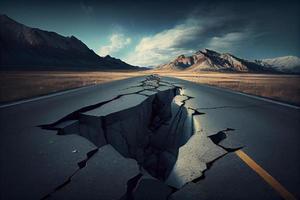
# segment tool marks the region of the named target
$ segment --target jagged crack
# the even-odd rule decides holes
[[[40,127],[46,129],[56,130],[58,135],[71,134],[77,134],[87,139],[97,146],[97,149],[88,153],[86,159],[78,163],[79,169],[72,174],[66,181],[45,197],[45,199],[71,182],[71,178],[81,169],[85,167],[87,162],[99,149],[108,144],[112,145],[122,156],[135,159],[141,168],[145,169],[154,177],[176,188],[180,188],[185,183],[199,178],[211,163],[231,150],[219,144],[222,140],[226,138],[226,132],[234,130],[232,129],[227,129],[209,137],[199,134],[193,117],[205,114],[194,108],[186,106],[186,102],[195,97],[184,94],[183,88],[176,86],[175,84],[162,81],[156,76],[149,76],[138,85],[127,88],[139,87],[144,88],[125,93],[119,95],[112,99],[79,109],[51,124],[41,125]],[[127,183],[127,192],[126,196],[130,197],[133,188],[140,176],[139,174]],[[182,180],[177,180],[179,177],[175,173],[182,173],[186,164],[190,172],[187,174],[183,173]],[[186,162],[185,157],[193,156],[187,159],[191,162]]]

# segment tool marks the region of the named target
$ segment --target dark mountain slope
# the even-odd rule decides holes
[[[16,69],[14,68],[23,69],[33,68],[46,69],[56,69],[60,68],[73,69],[138,69],[118,59],[110,57],[101,57],[96,54],[77,38],[73,36],[69,37],[65,37],[53,32],[46,31],[35,28],[31,28],[21,24],[4,15],[0,15],[0,63],[1,69]]]

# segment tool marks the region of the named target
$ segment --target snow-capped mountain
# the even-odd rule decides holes
[[[261,63],[263,65],[272,67],[279,71],[285,72],[289,72],[300,73],[300,58],[296,56],[282,56],[284,57],[280,57],[267,59],[258,60],[257,62]]]
[[[1,69],[27,69],[31,68],[48,69],[66,68],[71,69],[88,69],[92,68],[95,69],[137,69],[137,67],[132,66],[118,59],[113,58],[109,56],[103,57],[98,56],[95,52],[90,49],[81,41],[74,36],[69,37],[65,37],[54,32],[51,32],[29,27],[17,22],[5,15],[0,15],[0,63]]]
[[[194,55],[188,56],[181,55],[174,60],[167,64],[161,65],[157,68],[164,70],[181,70],[196,71],[194,72],[201,71],[225,71],[246,72],[254,72],[273,71],[273,69],[268,66],[268,67],[256,62],[252,62],[247,60],[236,57],[228,53],[220,53],[208,49],[204,49],[196,52]]]

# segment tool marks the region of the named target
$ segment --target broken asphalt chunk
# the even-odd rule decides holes
[[[77,200],[87,199],[104,200],[119,199],[126,193],[128,180],[140,173],[139,172],[139,168],[135,160],[125,158],[120,154],[110,145],[105,145],[98,150],[89,160],[87,166],[83,168],[71,178],[71,181],[59,190],[50,196],[50,199],[72,199]]]
[[[167,184],[176,188],[181,188],[184,184],[202,176],[202,172],[206,170],[206,163],[210,162],[219,157],[227,153],[226,151],[220,147],[216,145],[207,137],[203,133],[199,132],[192,136],[186,144],[180,147],[178,157],[176,162],[166,182]]]

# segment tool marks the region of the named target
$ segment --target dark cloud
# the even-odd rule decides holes
[[[218,50],[231,52],[245,58],[260,58],[287,55],[300,55],[300,2],[291,0],[267,1],[240,1],[194,0],[184,1],[180,0],[151,0],[104,0],[100,1],[94,0],[89,1],[75,0],[63,1],[55,0],[41,1],[27,0],[25,5],[22,0],[1,0],[0,5],[0,11],[26,24],[70,35],[77,35],[97,52],[100,47],[95,45],[96,38],[109,38],[113,34],[122,34],[126,37],[130,37],[133,42],[126,48],[141,55],[142,50],[155,56],[159,55],[162,59],[168,59],[178,53],[189,52],[208,47]],[[154,48],[151,43],[159,45]]]

